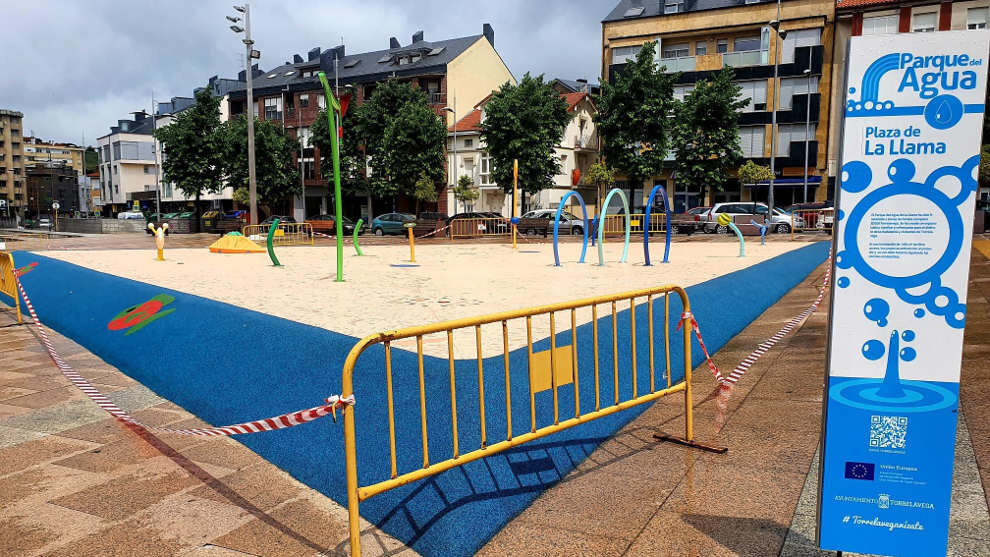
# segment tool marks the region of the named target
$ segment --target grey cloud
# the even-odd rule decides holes
[[[243,67],[243,46],[223,16],[234,13],[228,1],[114,1],[108,0],[29,2],[2,0],[0,9],[12,32],[0,35],[0,51],[8,54],[0,63],[0,107],[25,113],[25,130],[46,138],[80,142],[84,133],[88,144],[108,132],[108,127],[134,110],[150,109],[152,91],[160,99],[191,95],[192,89],[204,84],[211,74],[232,77]],[[517,78],[528,72],[555,77],[596,79],[600,71],[601,20],[615,4],[615,0],[535,1],[453,1],[449,0],[330,2],[260,0],[252,3],[252,26],[256,47],[262,50],[261,68],[271,68],[314,47],[330,48],[343,40],[349,52],[384,49],[391,35],[408,44],[414,31],[424,29],[426,40],[480,34],[482,23],[490,22],[496,30],[496,48]]]

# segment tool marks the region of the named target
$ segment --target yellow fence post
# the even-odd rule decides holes
[[[15,275],[16,271],[13,255],[7,252],[0,252],[0,292],[14,299],[14,308],[18,323],[22,323],[22,316],[20,308],[20,298],[17,287]]]

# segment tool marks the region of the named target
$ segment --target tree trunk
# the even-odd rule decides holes
[[[192,231],[197,233],[200,232],[200,203],[201,191],[197,190],[194,203],[193,220],[194,221]]]

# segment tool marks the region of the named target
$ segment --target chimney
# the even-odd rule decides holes
[[[490,44],[494,47],[495,41],[495,36],[494,31],[492,27],[488,22],[483,25],[483,34],[488,40]]]
[[[311,61],[315,59],[319,58],[321,49],[319,48],[321,47],[316,47],[308,51],[308,61]]]
[[[304,61],[302,57],[298,54],[294,54],[293,58],[293,62],[296,64],[302,63]]]
[[[391,37],[390,40],[390,44],[389,48],[392,49],[396,49],[401,47],[400,43],[399,42],[396,37]]]
[[[338,45],[332,49],[337,59],[343,59],[345,56],[345,46],[343,45]]]
[[[252,67],[252,78],[257,77],[264,74],[265,73],[263,70],[259,69],[258,64],[253,64]]]
[[[424,31],[420,30],[418,31],[412,35],[412,43],[422,42],[424,39]]]
[[[237,80],[241,82],[245,82],[246,80],[246,72],[245,70],[241,70],[237,75]]]
[[[581,91],[579,92],[589,93],[588,79],[578,78],[580,79],[576,79],[577,83],[581,84]]]

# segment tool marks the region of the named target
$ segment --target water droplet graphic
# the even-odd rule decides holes
[[[865,343],[862,348],[862,352],[864,357],[870,360],[878,360],[883,357],[885,350],[884,344],[881,341],[873,339],[875,340],[870,340]]]
[[[904,341],[909,342],[914,340],[915,338],[915,332],[912,330],[906,330],[902,333],[902,337]]]
[[[900,350],[900,358],[904,361],[911,361],[915,359],[916,355],[916,351],[913,348],[907,347]]]
[[[943,100],[937,105],[935,113],[936,117],[936,121],[942,123],[947,121],[951,115],[951,110],[947,102]]]
[[[920,318],[924,316],[925,315],[925,311],[924,310],[919,308],[914,311],[914,315],[916,318]]]
[[[881,327],[886,325],[886,319],[889,315],[890,311],[890,306],[886,301],[880,298],[875,298],[868,300],[864,307],[864,314],[869,320],[877,322]]]
[[[847,288],[850,283],[849,278],[847,277],[840,277],[837,282],[838,286],[841,288]]]

